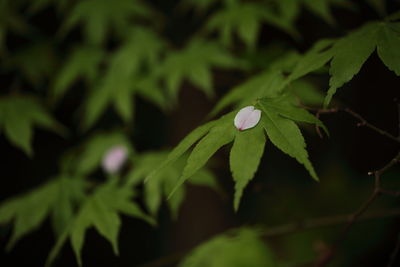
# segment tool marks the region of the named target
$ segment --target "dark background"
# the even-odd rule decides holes
[[[212,166],[225,193],[219,194],[207,188],[190,187],[177,221],[172,221],[165,208],[159,215],[160,224],[155,229],[142,221],[124,217],[119,239],[120,257],[114,256],[109,244],[92,229],[87,234],[82,254],[84,266],[138,266],[155,259],[184,251],[229,228],[242,225],[260,225],[273,226],[306,218],[354,212],[369,195],[373,188],[373,179],[366,173],[383,167],[399,150],[398,144],[366,128],[356,126],[357,121],[347,114],[340,112],[336,114],[326,114],[321,117],[331,133],[330,137],[319,138],[312,128],[304,130],[311,160],[320,176],[321,183],[313,182],[301,165],[275,148],[271,143],[267,143],[265,153],[255,179],[247,187],[238,213],[234,214],[232,208],[233,186],[229,171],[227,148],[221,149],[214,158]],[[140,152],[174,146],[191,130],[202,122],[219,97],[247,78],[243,73],[214,70],[214,81],[218,97],[211,100],[187,82],[179,95],[179,105],[167,115],[138,97],[135,122],[132,142]],[[398,109],[400,80],[382,64],[375,51],[355,78],[338,91],[336,103],[350,108],[360,114],[371,123],[397,136],[399,132],[399,113]],[[83,137],[77,132],[67,140],[37,128],[34,139],[35,158],[31,159],[13,147],[1,135],[0,142],[1,159],[0,200],[25,192],[56,174],[59,156]],[[400,230],[398,217],[356,223],[335,257],[332,266],[385,266],[395,245]],[[292,46],[303,52],[315,41],[324,37],[338,37],[369,20],[380,19],[375,11],[363,1],[354,1],[360,9],[356,12],[337,8],[332,10],[338,24],[333,28],[305,10],[296,24],[303,39],[298,41],[267,25],[263,27],[258,46],[263,47],[270,45],[272,40],[282,46]],[[0,227],[0,266],[42,266],[54,242],[50,224],[47,220],[37,231],[24,237],[9,254],[4,249],[12,230],[10,225]],[[288,252],[299,257],[317,253],[315,248],[320,244],[328,245],[335,240],[342,226],[332,226],[269,239],[273,248],[280,255]],[[204,21],[208,14],[199,17],[190,12],[183,12],[176,8],[176,1],[160,1],[151,1],[153,6],[167,15],[169,21],[161,32],[179,47]],[[82,96],[80,90],[71,90],[56,110],[56,118],[72,130],[77,118],[76,111]],[[57,29],[55,10],[46,9],[28,20],[40,30],[39,34],[51,38]],[[64,248],[54,266],[77,266],[76,261],[69,243]],[[398,165],[383,176],[385,186],[400,190],[399,171]],[[383,195],[370,209],[375,210],[398,207],[399,201]],[[11,86],[12,74],[4,71],[1,75],[2,93],[6,93]],[[105,129],[119,120],[111,110],[99,123]],[[13,50],[24,45],[25,39],[12,35],[9,40]],[[80,37],[78,32],[73,32],[59,50]],[[388,14],[399,9],[399,4],[395,1],[388,1]],[[326,87],[328,83],[328,76],[320,75],[314,78]],[[31,90],[28,85],[22,83],[23,90]]]

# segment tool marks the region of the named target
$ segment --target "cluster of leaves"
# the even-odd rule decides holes
[[[305,141],[299,127],[303,123],[314,124],[328,132],[322,122],[306,110],[302,105],[329,105],[336,90],[352,79],[375,49],[383,63],[399,77],[400,69],[400,17],[398,14],[377,22],[370,22],[340,38],[319,41],[305,54],[289,51],[243,83],[230,90],[216,105],[210,116],[233,107],[233,111],[194,130],[171,151],[136,153],[127,136],[120,131],[96,134],[88,137],[86,142],[66,153],[61,161],[59,173],[48,182],[27,193],[5,200],[0,206],[0,224],[10,223],[15,226],[7,248],[12,248],[20,238],[38,228],[48,216],[51,220],[57,241],[48,258],[48,264],[52,263],[65,243],[69,240],[80,265],[86,230],[92,227],[112,244],[114,252],[118,255],[118,235],[121,224],[120,214],[136,217],[154,225],[163,199],[168,196],[172,217],[176,219],[185,195],[185,189],[182,185],[185,181],[218,189],[214,175],[203,167],[217,150],[231,143],[229,163],[235,185],[234,209],[238,210],[243,191],[256,172],[268,141],[304,166],[314,180],[319,179],[309,159]],[[74,88],[82,86],[86,89],[86,96],[83,102],[81,127],[85,130],[93,127],[111,106],[126,125],[131,125],[134,118],[136,96],[140,97],[166,111],[178,102],[179,91],[186,80],[210,97],[214,95],[212,69],[216,68],[245,70],[246,64],[232,52],[236,35],[249,49],[255,49],[263,25],[268,24],[286,32],[295,39],[300,37],[295,25],[303,7],[329,24],[336,24],[330,10],[335,5],[346,7],[347,1],[337,0],[286,0],[252,1],[226,0],[222,2],[186,0],[185,5],[201,12],[212,11],[199,34],[189,40],[179,49],[170,43],[152,19],[160,15],[143,1],[116,0],[111,4],[107,0],[67,1],[42,0],[31,2],[2,0],[0,4],[0,48],[1,68],[17,80],[17,84],[27,84],[30,89],[44,93],[55,107]],[[33,127],[42,127],[65,136],[68,131],[53,117],[41,99],[19,91],[0,98],[0,130],[11,143],[32,157]],[[236,233],[220,236],[197,248],[182,262],[180,266],[228,266],[242,263],[247,266],[272,266],[274,260],[266,246],[259,240],[257,231],[242,229]],[[33,31],[19,14],[29,18],[49,7],[54,7],[62,14],[66,14],[58,30],[56,41],[35,40],[14,51],[8,44],[8,36],[12,34],[26,36]],[[109,177],[98,177],[97,170],[105,153],[116,144],[127,148],[129,156],[125,171]],[[251,104],[261,111],[261,121],[256,127],[243,131],[237,130],[232,122],[239,109]],[[328,64],[330,78],[327,96],[318,91],[306,76],[319,71]],[[61,41],[67,44],[65,58],[57,58],[56,43]],[[136,202],[141,196],[137,186],[143,183],[144,212]],[[81,32],[83,39],[70,45],[69,36]],[[221,253],[231,257],[218,258]],[[382,5],[376,5],[382,14]],[[378,1],[370,1],[374,6]],[[212,39],[217,32],[217,40]]]
[[[222,1],[223,8],[212,14],[205,26],[205,33],[209,33],[218,32],[220,41],[226,46],[231,46],[233,42],[233,36],[235,32],[238,38],[249,48],[254,49],[263,24],[269,24],[289,34],[294,38],[300,38],[300,35],[296,29],[295,24],[301,12],[302,7],[304,7],[318,17],[330,24],[334,24],[335,22],[330,10],[332,6],[338,6],[348,8],[353,6],[346,1],[342,1],[322,0],[317,2],[309,0],[275,0],[256,2],[252,2],[233,0]],[[201,11],[208,9],[215,5],[215,1],[203,1],[187,0],[187,5]]]
[[[170,191],[175,182],[182,167],[182,162],[178,162],[167,169],[155,179],[145,184],[144,198],[149,215],[140,209],[136,202],[138,198],[135,186],[143,183],[145,177],[154,168],[154,164],[162,162],[167,154],[165,151],[141,154],[135,153],[128,140],[120,131],[106,133],[99,133],[91,137],[79,147],[66,153],[60,164],[60,174],[52,179],[47,183],[38,187],[30,192],[5,200],[0,207],[0,223],[14,223],[14,230],[8,245],[10,250],[20,238],[38,228],[46,218],[50,217],[57,241],[48,258],[47,264],[49,265],[53,262],[65,243],[69,239],[76,255],[77,261],[81,265],[81,252],[84,242],[86,230],[93,227],[112,244],[114,252],[118,255],[118,235],[121,224],[120,214],[139,218],[155,226],[161,203],[165,193]],[[113,175],[104,182],[99,184],[99,176],[93,176],[99,167],[104,154],[115,145],[122,145],[128,149],[130,157],[129,161],[134,167],[124,174]],[[218,189],[214,176],[209,170],[204,169],[193,177],[192,184],[206,186]],[[171,208],[172,216],[176,218],[185,194],[184,188],[180,188],[179,192],[173,200],[168,203]]]
[[[244,188],[253,177],[256,171],[263,152],[266,140],[262,128],[264,128],[269,140],[283,152],[294,158],[306,168],[314,179],[318,179],[313,167],[309,160],[304,139],[295,121],[315,124],[327,131],[324,125],[305,109],[295,105],[296,90],[288,90],[293,86],[298,85],[295,81],[331,62],[329,72],[331,77],[329,83],[330,87],[324,102],[325,107],[329,104],[336,90],[355,76],[373,51],[377,48],[378,55],[389,69],[400,75],[400,61],[398,47],[400,47],[399,23],[388,21],[384,22],[371,22],[352,32],[346,36],[337,40],[323,40],[318,42],[306,53],[301,57],[289,55],[271,65],[269,69],[231,90],[216,106],[212,114],[216,113],[230,105],[234,104],[238,107],[254,103],[262,111],[261,124],[252,129],[241,132],[234,128],[232,121],[236,111],[226,115],[218,120],[210,122],[196,129],[183,140],[174,150],[162,166],[154,171],[154,175],[176,159],[200,139],[188,159],[184,170],[175,188],[172,192],[204,165],[207,161],[218,149],[234,140],[230,156],[230,166],[233,178],[236,182],[234,206],[236,210]],[[290,70],[290,74],[286,78],[282,72]],[[147,178],[151,179],[153,173]]]
[[[266,98],[258,100],[256,107],[262,110],[261,122],[254,128],[243,131],[237,130],[232,122],[237,111],[234,111],[216,120],[207,123],[197,128],[193,131],[172,151],[164,162],[146,178],[150,181],[159,173],[163,172],[165,168],[174,162],[194,144],[198,141],[187,160],[186,166],[183,170],[182,174],[171,193],[171,195],[189,178],[202,168],[213,154],[223,146],[233,142],[230,154],[230,166],[233,178],[236,184],[234,206],[237,211],[240,199],[245,187],[252,178],[257,170],[260,160],[263,154],[266,141],[265,133],[273,144],[285,153],[294,158],[300,163],[304,165],[314,179],[319,180],[312,165],[309,160],[304,139],[295,121],[315,124],[326,129],[322,122],[304,109],[297,107],[289,102],[287,96],[283,96],[276,98]]]

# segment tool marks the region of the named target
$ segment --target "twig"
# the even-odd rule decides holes
[[[305,220],[286,224],[270,228],[262,232],[261,235],[265,237],[270,237],[288,234],[301,231],[317,228],[349,223],[352,219],[353,214],[342,214],[338,215],[334,215],[315,218]],[[368,214],[363,215],[359,217],[359,221],[364,221],[372,219],[382,218],[387,217],[400,215],[400,209],[391,209],[391,210],[372,212]]]
[[[398,143],[400,143],[400,121],[399,124],[399,137],[394,136],[388,132],[373,125],[366,120],[359,114],[348,108],[340,109],[341,108],[321,109],[312,108],[302,105],[303,108],[316,112],[316,117],[319,118],[321,114],[337,113],[337,112],[341,111],[345,112],[350,115],[359,120],[358,127],[364,126],[371,129],[380,134]],[[321,131],[320,130],[318,126],[316,126],[316,129],[319,136],[322,137]],[[400,117],[400,104],[399,106],[399,119]]]
[[[400,192],[396,191],[393,191],[382,188],[381,183],[381,178],[383,174],[397,163],[400,162],[400,151],[391,161],[382,168],[374,172],[370,172],[369,175],[374,175],[375,183],[373,191],[367,200],[362,204],[358,210],[351,214],[350,219],[347,224],[342,230],[341,234],[334,244],[332,248],[318,259],[317,260],[314,265],[318,267],[324,266],[332,259],[335,254],[337,250],[345,239],[349,230],[360,217],[372,204],[380,195],[387,195],[396,197],[400,196]]]
[[[336,215],[326,216],[302,220],[295,222],[285,224],[276,226],[270,227],[266,230],[261,232],[261,236],[266,237],[274,237],[297,232],[313,229],[321,227],[325,227],[349,223],[352,218],[352,214],[340,214]],[[142,265],[139,267],[158,267],[167,266],[177,262],[187,254],[191,250],[184,250],[162,258],[160,258]],[[400,216],[400,209],[388,209],[390,210],[372,212],[363,215],[358,218],[358,221],[365,221],[369,220],[396,216]]]
[[[321,109],[317,110],[316,115],[317,118],[320,119],[320,115],[324,113],[334,113],[338,112],[338,109],[337,108],[334,108],[330,109]],[[317,125],[315,125],[315,127],[316,131],[320,138],[324,137],[323,136],[321,132],[320,127]]]
[[[396,142],[400,143],[400,139],[385,131],[371,124],[365,120],[362,116],[348,108],[346,108],[342,111],[344,111],[356,118],[361,122],[356,125],[359,126],[364,126],[369,128],[390,139],[391,139]]]
[[[373,191],[367,200],[354,213],[342,215],[327,216],[290,223],[270,228],[260,234],[265,237],[282,235],[309,229],[346,223],[345,227],[343,228],[340,236],[334,244],[333,248],[319,258],[313,265],[320,267],[326,265],[332,259],[341,243],[345,240],[347,233],[355,222],[377,218],[400,215],[400,210],[396,209],[382,212],[376,212],[365,215],[365,213],[375,200],[381,195],[386,195],[396,197],[400,197],[400,191],[394,191],[382,188],[381,183],[381,175],[400,161],[400,151],[389,163],[379,170],[367,174],[375,176],[375,183]],[[316,116],[319,118],[321,114],[336,113],[342,110],[360,121],[356,126],[365,126],[394,141],[400,144],[400,129],[399,132],[399,139],[391,134],[367,122],[362,116],[348,108],[342,109],[337,108],[325,109],[316,109],[303,106],[305,108],[311,110],[316,111]],[[155,260],[141,266],[143,267],[157,267],[169,265],[178,262],[181,258],[185,256],[188,250],[185,250],[169,256]],[[400,249],[400,240],[396,245],[391,258],[395,257]],[[317,126],[317,132],[322,138],[322,134]],[[399,107],[399,120],[400,118],[400,105]]]

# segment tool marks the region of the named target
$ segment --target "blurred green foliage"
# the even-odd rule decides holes
[[[342,171],[337,165],[333,171],[317,166],[318,176],[309,157],[306,140],[312,140],[310,124],[334,135],[323,122],[308,110],[328,108],[336,91],[354,78],[375,50],[382,63],[396,76],[400,76],[400,16],[382,0],[357,3],[341,0],[269,0],[255,1],[235,0],[207,1],[186,0],[171,2],[128,0],[87,0],[83,1],[49,0],[0,0],[0,70],[3,90],[0,96],[0,129],[2,138],[34,160],[41,146],[35,143],[34,133],[38,127],[51,131],[66,140],[55,173],[33,189],[4,199],[0,206],[0,223],[13,228],[7,247],[9,251],[24,236],[40,228],[49,217],[56,242],[47,259],[47,265],[56,264],[56,259],[69,239],[79,265],[83,265],[82,252],[88,230],[93,228],[110,243],[115,254],[119,254],[119,235],[124,216],[136,218],[156,227],[162,226],[162,215],[167,205],[171,219],[179,222],[181,208],[191,193],[185,182],[195,186],[208,187],[226,197],[220,177],[222,171],[213,172],[207,163],[223,146],[230,149],[229,163],[222,168],[231,173],[234,184],[233,204],[227,205],[237,212],[255,211],[258,223],[270,225],[282,217],[293,220],[301,216],[318,216],[326,210],[328,204],[337,213],[346,213],[347,198],[338,197],[337,193],[349,195],[358,204],[364,199],[366,182],[351,181],[352,170]],[[333,240],[337,229],[312,230],[300,233],[289,233],[277,241],[273,239],[262,240],[263,226],[252,228],[243,226],[219,235],[197,246],[182,259],[179,266],[293,266],[310,263],[330,248],[323,240]],[[199,90],[214,105],[206,119],[225,114],[194,129],[171,150],[162,149],[150,151],[136,149],[142,145],[134,141],[135,134],[154,136],[135,126],[137,121],[156,124],[149,109],[154,108],[168,118],[181,104],[182,90],[189,91],[191,86]],[[338,27],[341,18],[334,16],[336,10],[355,13],[366,6],[375,11],[377,16],[364,20],[356,27],[332,36],[319,35],[309,49],[298,51],[295,44],[303,39],[300,19],[309,13],[328,27]],[[278,193],[271,192],[275,203],[257,199],[264,204],[248,208],[252,198],[260,197],[248,187],[252,180],[261,181],[257,174],[264,171],[263,159],[271,154],[277,158],[272,180],[261,183],[276,183]],[[332,261],[339,266],[349,264],[352,251],[360,254],[381,237],[384,221],[367,241],[350,237],[345,252]],[[249,105],[261,110],[261,121],[253,128],[240,132],[233,122],[238,110]],[[103,164],[111,150],[117,146],[125,148],[128,155],[110,159],[120,162],[123,167],[112,173]],[[170,24],[176,14],[187,14],[199,23],[189,34],[184,34],[185,23]],[[232,73],[240,79],[240,83],[229,82],[229,88],[221,98],[220,72]],[[320,184],[302,181],[292,176],[322,178]],[[278,150],[297,160],[308,172],[301,171],[293,160],[282,158]],[[265,27],[283,33],[271,41]],[[394,201],[386,201],[381,207],[391,207]],[[387,17],[387,11],[394,11],[393,15]]]

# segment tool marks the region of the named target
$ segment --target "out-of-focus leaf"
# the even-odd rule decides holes
[[[145,179],[147,181],[151,179],[162,171],[171,164],[178,160],[189,148],[201,138],[208,133],[211,128],[215,125],[216,121],[212,121],[200,126],[195,129],[190,133],[171,151],[163,162],[158,165]]]
[[[76,204],[83,200],[85,195],[84,190],[86,186],[86,182],[80,177],[73,178],[73,179],[65,175],[59,175],[57,183],[57,192],[53,203],[51,217],[53,229],[57,236],[61,236],[66,229],[73,218],[74,213]]]
[[[79,174],[84,176],[92,172],[99,167],[101,161],[106,151],[114,146],[119,145],[124,146],[128,151],[128,153],[133,153],[133,148],[130,143],[126,136],[123,133],[115,131],[117,132],[99,133],[94,135],[89,138],[87,142],[82,145],[80,149],[76,151],[74,162],[77,164],[72,165],[72,171]]]
[[[54,5],[56,8],[58,12],[60,12],[64,10],[68,5],[70,1],[66,0],[37,0],[33,1],[30,1],[29,12],[33,14],[35,14],[51,5]]]
[[[322,106],[325,97],[322,91],[318,90],[318,88],[312,83],[303,79],[300,79],[295,81],[290,84],[290,93],[292,93],[302,104],[312,106]],[[298,101],[297,101],[293,103],[298,103]]]
[[[235,59],[224,49],[215,43],[201,41],[195,39],[190,42],[187,47],[182,50],[170,52],[160,68],[162,68],[161,72],[170,96],[174,100],[176,100],[179,88],[183,81],[186,79],[205,92],[209,96],[213,95],[213,90],[211,68],[214,67],[229,68],[240,67],[239,61]]]
[[[110,5],[109,1],[105,0],[86,0],[77,2],[75,6],[67,18],[61,30],[64,34],[69,31],[79,23],[84,24],[84,33],[89,42],[93,44],[98,44],[104,41],[107,33],[111,30],[117,31],[126,29],[129,25],[129,21],[133,18],[144,17],[151,13],[149,9],[138,0],[130,1],[132,0],[116,0]]]
[[[65,129],[52,118],[38,101],[34,97],[18,95],[19,96],[11,96],[0,99],[0,126],[4,132],[9,141],[21,149],[27,154],[31,156],[33,153],[31,145],[33,134],[32,127],[37,126],[42,127],[62,134],[65,133]]]
[[[368,4],[372,6],[376,11],[379,15],[384,16],[386,13],[386,5],[385,0],[367,0]]]
[[[231,105],[242,106],[249,104],[249,102],[255,101],[259,98],[270,96],[271,97],[278,95],[286,85],[286,82],[282,73],[280,70],[269,69],[260,74],[256,75],[245,82],[236,87],[231,90],[220,100],[212,111],[210,116],[213,116],[225,108]]]
[[[20,238],[29,233],[37,229],[43,222],[46,217],[52,215],[53,226],[56,233],[60,233],[66,229],[66,223],[71,219],[74,205],[82,198],[85,184],[81,179],[72,179],[68,177],[61,176],[35,189],[28,193],[7,200],[0,205],[0,223],[8,223],[12,222],[14,225],[13,233],[6,249],[11,249]]]
[[[241,266],[258,267],[258,266],[271,267],[276,265],[272,251],[263,243],[257,231],[246,228],[242,228],[235,231],[231,231],[217,236],[201,244],[186,256],[179,265],[181,267],[197,267],[206,266],[213,267],[228,266],[237,267]]]
[[[330,0],[320,0],[316,1],[310,0],[303,0],[304,5],[312,12],[324,20],[328,23],[332,25],[335,23],[334,19],[330,11]]]
[[[17,33],[25,33],[29,28],[28,24],[23,20],[21,16],[17,14],[11,4],[11,1],[8,2],[3,0],[0,4],[0,56],[6,49],[6,37],[8,32]]]
[[[4,62],[7,69],[14,71],[20,71],[22,75],[30,84],[39,89],[43,89],[43,87],[47,86],[47,79],[53,75],[55,67],[55,58],[54,48],[52,43],[46,40],[42,40],[40,41],[32,42],[14,52],[12,57],[11,57]]]
[[[209,31],[218,31],[222,41],[226,46],[231,46],[233,33],[236,32],[241,40],[250,48],[254,48],[259,33],[262,20],[262,10],[265,9],[265,6],[254,3],[237,2],[236,4],[228,5],[212,16],[207,23],[206,28]]]
[[[398,11],[397,11],[391,14],[385,18],[385,20],[390,21],[396,21],[400,20],[400,10]]]
[[[265,8],[260,9],[263,21],[285,32],[291,36],[296,39],[297,39],[301,38],[297,30],[295,29],[294,24],[295,17],[287,16],[290,15],[286,12],[289,10],[282,11],[282,6],[280,6],[280,13],[276,12],[271,8]],[[282,3],[278,3],[278,5],[283,5],[290,1],[283,1]],[[298,7],[288,7],[291,9],[298,9]],[[296,10],[293,10],[289,12],[292,12]],[[297,1],[292,1],[295,2]]]
[[[156,35],[147,29],[143,28],[138,28],[131,31],[130,38],[113,54],[107,70],[104,76],[90,92],[87,100],[85,104],[85,114],[83,124],[84,128],[88,128],[92,126],[111,103],[118,113],[125,121],[129,122],[133,119],[134,105],[133,95],[139,90],[143,95],[143,86],[147,85],[143,82],[149,81],[154,84],[157,83],[151,79],[157,77],[146,77],[147,74],[140,73],[143,68],[148,69],[158,68],[158,60],[164,44]],[[152,87],[146,87],[149,91],[161,90],[158,86]],[[154,96],[159,98],[159,94],[145,93],[148,98]],[[155,101],[160,101],[156,98]]]
[[[324,39],[319,41],[303,56],[299,60],[295,67],[291,73],[288,78],[289,82],[297,79],[319,69],[327,63],[333,56],[333,50],[330,48],[334,42],[334,40],[328,40]]]
[[[183,3],[184,7],[189,7],[193,8],[198,12],[203,12],[209,8],[214,4],[216,4],[216,1],[214,0],[205,0],[201,1],[193,0],[184,0]]]
[[[91,84],[97,76],[99,71],[99,66],[104,56],[104,52],[100,48],[96,47],[86,46],[88,47],[82,46],[83,47],[78,47],[73,50],[70,56],[68,56],[67,60],[58,74],[56,78],[53,90],[53,95],[56,100],[60,98],[64,95],[66,91],[77,79],[82,78],[87,82],[87,86]]]
[[[49,266],[55,259],[61,248],[68,238],[71,240],[72,247],[76,256],[79,265],[82,266],[81,252],[84,242],[86,232],[89,228],[93,227],[105,238],[111,243],[115,254],[118,254],[118,248],[117,239],[121,223],[119,213],[121,213],[141,219],[153,224],[154,220],[140,210],[137,204],[130,199],[135,195],[131,188],[118,186],[113,182],[100,185],[91,196],[87,197],[76,216],[65,231],[63,235],[60,236],[58,241],[49,255],[46,265]]]
[[[155,217],[160,207],[162,201],[172,190],[179,178],[186,161],[187,157],[183,156],[176,161],[169,165],[146,181],[144,185],[145,195],[145,203],[151,214]],[[138,184],[144,180],[146,176],[153,172],[155,166],[160,166],[165,160],[169,153],[165,151],[159,152],[151,152],[137,155],[136,159],[133,163],[133,168],[127,177],[127,185],[130,186]],[[203,168],[196,173],[189,182],[196,185],[208,186],[215,189],[218,189],[215,178],[211,172]],[[179,208],[185,197],[186,192],[185,187],[181,187],[175,192],[174,196],[169,199],[167,203],[171,211],[172,217],[176,219],[178,215]]]

